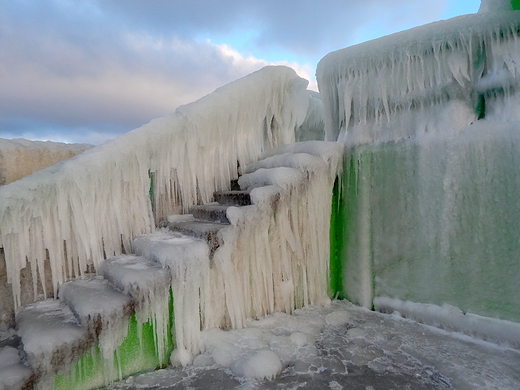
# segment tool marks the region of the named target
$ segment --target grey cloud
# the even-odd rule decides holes
[[[446,4],[446,0],[433,2],[417,0],[324,0],[320,1],[312,0],[285,1],[275,0],[224,0],[216,1],[200,0],[182,1],[160,0],[151,2],[136,0],[97,0],[97,4],[103,11],[116,15],[125,23],[161,34],[191,35],[195,33],[227,33],[252,28],[259,31],[257,37],[250,42],[251,46],[280,48],[299,55],[304,55],[316,61],[328,52],[350,45],[358,30],[368,23],[378,24],[390,33],[434,20],[440,15]]]

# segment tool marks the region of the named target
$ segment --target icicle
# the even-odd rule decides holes
[[[129,250],[133,239],[154,229],[156,220],[164,219],[173,212],[187,209],[190,205],[211,200],[214,191],[228,188],[230,180],[237,177],[237,161],[242,169],[250,162],[256,160],[265,149],[294,141],[294,130],[303,123],[309,102],[306,86],[308,82],[298,77],[292,69],[284,67],[267,67],[224,87],[194,103],[181,107],[172,115],[157,119],[142,127],[66,161],[0,188],[0,246],[4,249],[8,280],[11,284],[15,307],[20,306],[20,273],[28,261],[32,268],[46,260],[44,256],[48,251],[54,291],[69,277],[85,274],[89,266],[97,267],[104,258]],[[152,175],[154,187],[150,188]],[[153,210],[150,194],[153,198]]]

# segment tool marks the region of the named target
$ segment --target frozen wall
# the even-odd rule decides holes
[[[81,144],[68,144],[52,142],[31,141],[23,139],[17,139],[9,140],[0,138],[0,185],[5,185],[51,165],[57,162],[67,159],[84,151],[92,147],[91,145]]]
[[[263,150],[293,141],[295,128],[303,123],[309,102],[306,90],[307,81],[299,78],[293,70],[285,67],[267,67],[242,79],[223,87],[194,103],[181,107],[173,114],[156,120],[115,140],[6,186],[0,187],[0,242],[5,258],[7,285],[11,287],[15,306],[22,304],[21,272],[30,268],[29,274],[34,286],[34,297],[43,289],[39,285],[50,280],[54,291],[67,278],[82,275],[105,258],[129,250],[134,237],[153,231],[156,221],[170,213],[186,209],[193,204],[212,201],[213,191],[226,189],[233,178],[250,162],[257,159]]]
[[[342,179],[337,184],[333,223],[333,269],[342,276],[335,285],[337,292],[363,306],[389,309],[386,303],[408,301],[438,305],[449,304],[468,312],[520,323],[520,206],[518,199],[520,176],[520,67],[520,12],[510,12],[484,12],[435,23],[328,54],[318,65],[318,81],[324,104],[327,138],[340,140],[346,147]]]

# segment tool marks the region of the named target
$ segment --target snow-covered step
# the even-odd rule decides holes
[[[136,316],[138,323],[142,324],[146,322],[151,323],[155,332],[155,352],[160,363],[164,361],[168,351],[168,342],[171,331],[170,306],[171,273],[169,268],[163,267],[161,263],[142,256],[132,255],[121,255],[104,260],[98,268],[98,273],[108,280],[119,290],[130,295],[134,299]],[[150,246],[150,235],[139,238],[136,247],[145,252],[144,246]]]
[[[229,224],[210,222],[191,220],[193,221],[183,221],[170,223],[166,226],[170,231],[180,233],[184,235],[189,236],[206,241],[209,247],[211,255],[223,243],[219,235],[220,230],[230,225]]]
[[[93,341],[86,327],[82,326],[70,308],[62,302],[55,299],[48,299],[23,306],[16,314],[17,333],[21,338],[26,355],[28,364],[33,368],[35,381],[45,380],[47,376],[57,372],[60,368],[68,366],[72,360],[89,348]]]
[[[130,317],[134,310],[134,302],[131,297],[117,290],[105,279],[99,276],[82,279],[76,279],[66,282],[60,287],[59,294],[60,300],[69,306],[76,315],[82,325],[89,328],[89,331],[94,331],[97,337],[102,332],[111,332],[115,326],[120,326],[122,322]]]
[[[230,205],[215,203],[203,205],[198,205],[190,207],[190,211],[195,219],[207,221],[211,222],[224,223],[229,223],[227,216],[227,210]]]
[[[227,205],[240,206],[251,205],[251,200],[249,191],[235,190],[229,191],[220,191],[214,193],[214,198],[216,202]]]
[[[13,390],[32,388],[33,370],[23,363],[21,354],[23,353],[19,348],[11,345],[5,345],[0,347],[0,389]]]

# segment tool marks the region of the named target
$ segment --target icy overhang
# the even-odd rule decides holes
[[[324,106],[326,136],[327,140],[335,140],[349,132],[359,138],[361,133],[373,132],[361,142],[367,142],[387,136],[387,140],[395,140],[412,134],[395,134],[396,128],[402,128],[405,123],[415,123],[417,129],[426,125],[420,123],[425,114],[412,118],[410,113],[445,105],[449,102],[456,102],[460,105],[455,108],[458,118],[464,117],[463,126],[484,116],[483,106],[486,95],[508,94],[517,90],[520,59],[519,39],[520,31],[520,11],[509,12],[489,12],[463,16],[418,27],[330,53],[319,62],[317,69],[317,79]],[[397,121],[388,126],[380,124],[393,122],[398,117]],[[444,116],[445,112],[437,112],[437,117]]]

